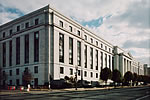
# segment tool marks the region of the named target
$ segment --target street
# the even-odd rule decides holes
[[[23,100],[21,99],[28,100],[80,100],[99,100],[150,100],[150,86],[145,86],[145,87],[127,88],[109,89],[95,90],[77,91],[71,90],[73,91],[40,91],[36,92],[36,91],[22,93],[10,94],[0,94],[0,100]]]

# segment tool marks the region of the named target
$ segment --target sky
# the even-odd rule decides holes
[[[112,44],[120,47],[126,51],[130,52],[136,59],[144,64],[146,63],[150,66],[150,0],[0,0],[0,25],[1,25],[19,17],[45,6],[49,4],[60,12],[65,15],[76,21],[82,25],[86,27],[94,33],[98,35]]]

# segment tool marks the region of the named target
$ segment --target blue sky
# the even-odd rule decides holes
[[[148,63],[150,66],[150,13],[149,8],[150,10],[150,1],[148,0],[0,0],[0,24],[3,24],[8,22],[23,15],[45,6],[48,4],[53,7],[55,8],[63,14],[69,17],[78,22],[104,39],[115,45],[117,45],[127,51],[131,52],[132,55],[137,59],[143,63]]]

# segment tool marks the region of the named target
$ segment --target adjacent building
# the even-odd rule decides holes
[[[144,75],[149,76],[150,76],[150,67],[148,67],[148,64],[144,64]]]
[[[49,79],[57,80],[62,79],[66,76],[70,76],[74,77],[76,70],[78,73],[78,80],[82,80],[81,79],[89,81],[99,81],[101,69],[107,67],[111,69],[111,70],[115,69],[119,69],[123,75],[127,71],[137,72],[139,74],[143,74],[143,66],[134,65],[133,58],[130,53],[126,53],[125,51],[118,47],[113,45],[90,31],[78,23],[67,17],[63,15],[49,5],[19,18],[0,26],[0,66],[4,72],[2,73],[7,73],[8,77],[7,80],[3,80],[0,84],[18,85],[22,85],[22,75],[25,69],[29,69],[32,74],[34,78],[31,84],[36,85],[43,85],[51,80]],[[136,66],[139,69],[138,72],[135,69]]]

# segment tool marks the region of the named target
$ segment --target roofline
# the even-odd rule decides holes
[[[74,23],[78,25],[82,28],[91,33],[97,37],[101,39],[113,47],[114,45],[100,37],[100,36],[91,31],[84,26],[77,22],[65,15],[60,12],[54,8],[49,5],[51,4],[48,5],[50,9],[51,9],[62,16],[66,18]]]
[[[45,6],[31,12],[22,16],[15,19],[4,24],[0,25],[0,28],[2,28],[13,23],[22,19],[30,15],[34,14],[40,10],[44,9],[47,10],[45,9],[50,9],[55,12],[61,15],[62,16],[75,24],[76,24],[82,28],[83,29],[89,32],[93,35],[99,38],[104,41],[104,42],[109,44],[109,45],[113,47],[115,45],[113,45],[109,42],[105,40],[98,35],[88,29],[79,23],[68,17],[69,16],[64,15],[54,8],[49,5],[51,4],[49,4]]]
[[[45,9],[50,6],[47,6],[49,5],[42,7],[38,9],[28,13],[22,16],[8,22],[1,25],[0,24],[0,28],[2,28],[10,24],[14,24],[13,23],[22,19],[30,15],[36,14],[36,12],[41,11],[39,10]]]

